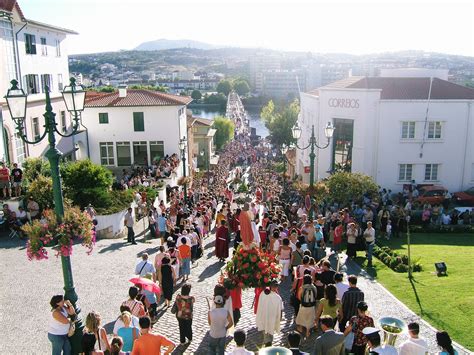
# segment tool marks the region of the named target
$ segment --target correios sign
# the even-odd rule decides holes
[[[329,98],[328,103],[329,107],[352,108],[359,108],[359,99],[339,98]]]

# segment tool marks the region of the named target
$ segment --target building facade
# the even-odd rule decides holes
[[[82,115],[82,122],[87,131],[77,137],[78,155],[85,158],[88,154],[92,162],[114,169],[140,165],[144,166],[149,165],[158,158],[174,154],[182,155],[179,149],[179,142],[183,137],[187,139],[186,107],[192,100],[188,97],[171,95],[160,92],[147,90],[129,90],[121,87],[118,92],[108,93],[96,93],[87,95],[85,109]]]
[[[67,111],[61,96],[61,91],[69,82],[68,59],[66,41],[67,35],[78,34],[74,31],[42,23],[26,18],[16,1],[0,1],[0,117],[3,127],[0,137],[0,160],[21,163],[29,156],[42,156],[47,148],[47,140],[33,145],[25,145],[16,135],[14,123],[11,119],[4,97],[11,86],[10,81],[15,79],[28,96],[27,103],[27,114],[24,125],[28,140],[33,140],[41,135],[44,123],[43,115],[45,111],[45,87],[48,86],[56,119],[62,132],[68,132],[71,128],[71,117]],[[66,155],[72,156],[74,151],[73,138],[63,138],[57,135],[58,149]]]
[[[399,192],[404,185],[413,181],[418,184],[442,184],[451,191],[459,191],[474,185],[474,90],[438,78],[400,77],[352,77],[301,95],[301,112],[299,123],[302,128],[301,144],[308,142],[313,124],[319,143],[326,143],[324,128],[327,122],[332,122],[336,128],[330,146],[326,149],[316,151],[315,176],[321,179],[326,177],[333,171],[341,169],[371,175],[380,186]],[[303,176],[304,181],[308,181],[309,151],[298,150],[296,158],[296,173]]]

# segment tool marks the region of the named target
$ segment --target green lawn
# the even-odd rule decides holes
[[[375,258],[374,267],[368,271],[373,276],[401,301],[436,328],[446,330],[454,340],[471,350],[474,350],[474,338],[472,334],[471,323],[474,316],[474,234],[424,234],[420,233],[411,235],[411,250],[412,260],[419,258],[423,266],[423,272],[413,273],[414,277],[411,283],[406,274],[396,273]],[[384,244],[401,253],[407,254],[407,247],[406,238],[384,241]],[[434,262],[443,261],[447,264],[448,276],[444,277],[438,277],[435,272]]]

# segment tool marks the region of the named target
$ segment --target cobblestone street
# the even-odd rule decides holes
[[[62,292],[62,276],[60,259],[55,257],[52,250],[48,260],[40,262],[31,262],[27,260],[23,242],[2,239],[0,243],[1,250],[0,265],[4,271],[0,277],[0,281],[3,287],[0,297],[0,332],[5,339],[12,339],[0,342],[0,354],[46,354],[50,352],[50,344],[47,338],[47,326],[50,316],[49,301],[51,296]],[[80,245],[75,246],[72,262],[76,288],[83,317],[91,310],[99,311],[107,330],[111,334],[113,323],[119,314],[119,306],[127,297],[128,288],[130,284],[127,280],[132,277],[137,259],[146,250],[151,256],[158,251],[159,242],[155,239],[149,244],[141,243],[142,238],[137,238],[138,245],[130,246],[122,240],[99,240],[92,255],[88,256]],[[193,287],[191,293],[196,299],[193,327],[193,340],[188,346],[178,346],[174,354],[209,354],[207,348],[208,333],[206,296],[210,297],[224,263],[219,263],[214,256],[214,240],[212,236],[205,240],[204,255],[192,269],[190,280]],[[351,262],[347,266],[343,265],[342,270],[360,275],[360,287],[365,293],[372,314],[377,319],[381,316],[394,316],[407,320],[419,319],[385,290],[382,286],[368,277],[358,266]],[[246,345],[249,350],[256,351],[261,341],[261,337],[256,330],[253,309],[253,291],[247,289],[243,294],[242,318],[236,327],[248,330],[248,339]],[[155,326],[156,331],[169,337],[179,345],[178,323],[174,315],[159,305],[159,319]],[[290,284],[284,283],[280,291],[285,303],[282,331],[274,340],[274,344],[284,344],[287,332],[293,329],[293,308],[288,304]],[[434,330],[422,325],[422,336],[428,338],[432,352],[438,351],[434,342]],[[314,334],[300,347],[305,351],[311,351],[316,335]],[[234,343],[229,335],[227,351],[233,349]]]

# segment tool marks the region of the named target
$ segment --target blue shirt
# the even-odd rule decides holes
[[[139,329],[135,327],[124,327],[119,329],[117,335],[121,337],[123,341],[123,346],[122,351],[127,352],[131,352],[133,348],[133,333],[134,331],[137,338],[139,337]]]
[[[166,223],[167,219],[165,217],[159,216],[158,219],[158,227],[159,231],[166,231]]]

